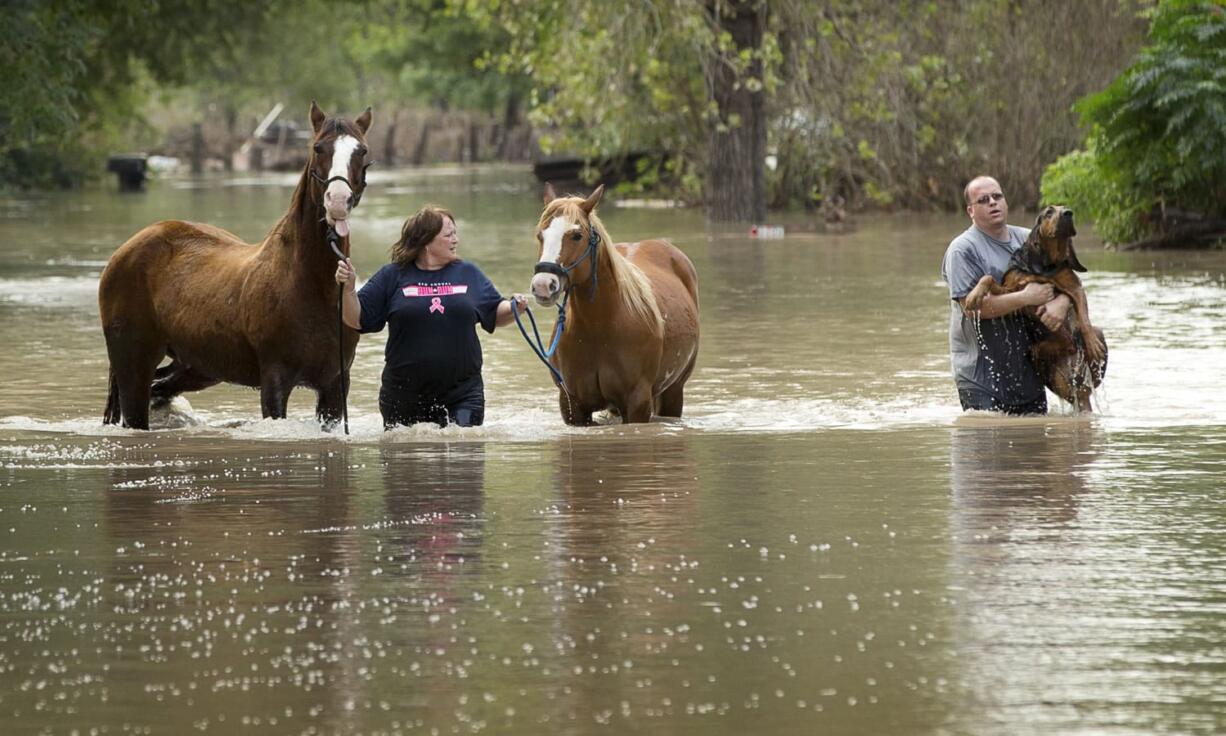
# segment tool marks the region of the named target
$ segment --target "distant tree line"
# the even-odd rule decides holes
[[[597,159],[646,151],[638,184],[623,185],[707,204],[713,218],[759,219],[766,207],[809,207],[836,198],[853,207],[957,209],[965,180],[977,173],[993,173],[1007,188],[1015,205],[1038,204],[1043,169],[1082,144],[1086,132],[1072,103],[1107,86],[1135,57],[1149,24],[1147,0],[1085,0],[1075,3],[1009,0],[639,0],[631,5],[580,0],[273,0],[261,4],[233,0],[14,0],[0,19],[0,60],[15,76],[0,92],[0,173],[10,185],[61,185],[79,180],[96,152],[138,136],[152,102],[237,121],[261,113],[277,99],[296,109],[314,97],[329,110],[415,103],[440,109],[469,110],[534,125],[542,148]]]

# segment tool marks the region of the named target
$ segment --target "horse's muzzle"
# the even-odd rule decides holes
[[[544,306],[554,306],[561,291],[561,280],[557,275],[550,273],[536,273],[532,279],[531,284],[531,291],[538,304]]]
[[[330,225],[336,221],[346,219],[354,206],[355,202],[354,192],[347,183],[333,180],[328,186],[324,194],[324,207],[327,219]]]

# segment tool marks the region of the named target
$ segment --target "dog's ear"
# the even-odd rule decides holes
[[[1071,268],[1077,272],[1085,272],[1088,270],[1080,262],[1075,251],[1071,237],[1067,241],[1068,260]]]
[[[1023,250],[1029,253],[1042,253],[1042,240],[1040,232],[1040,227],[1042,220],[1042,214],[1036,220],[1035,226],[1031,229],[1023,245]]]

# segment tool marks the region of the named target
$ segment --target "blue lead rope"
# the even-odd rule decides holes
[[[565,326],[565,305],[569,295],[569,289],[564,295],[562,302],[558,306],[558,313],[556,329],[553,339],[549,347],[545,348],[535,319],[530,309],[526,307],[524,311],[530,321],[535,339],[529,335],[521,319],[519,310],[514,300],[511,301],[511,309],[520,332],[534,353],[550,371],[557,385],[565,390],[564,383],[560,372],[548,361],[555,353]]]

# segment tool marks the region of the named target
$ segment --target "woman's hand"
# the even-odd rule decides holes
[[[528,306],[528,301],[525,295],[516,293],[512,295],[504,301],[499,303],[496,314],[495,323],[496,327],[504,326],[514,321],[515,314],[524,312]]]
[[[355,290],[356,280],[356,272],[350,259],[347,258],[342,261],[338,261],[335,277],[336,283],[345,285],[346,290],[351,292]]]

